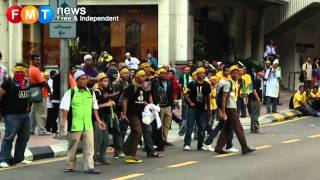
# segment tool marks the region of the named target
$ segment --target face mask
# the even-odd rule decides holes
[[[14,76],[14,80],[19,84],[20,88],[23,88],[24,90],[25,86],[25,74],[23,73],[15,73]]]

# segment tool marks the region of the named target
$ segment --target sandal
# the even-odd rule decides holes
[[[142,160],[136,157],[126,157],[128,158],[124,161],[127,163],[131,164],[132,163],[133,164],[140,163],[144,162]]]

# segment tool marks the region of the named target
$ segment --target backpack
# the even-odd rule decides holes
[[[222,108],[223,91],[223,86],[226,86],[224,85],[220,87],[217,93],[216,97],[216,101],[218,108]],[[232,81],[228,80],[228,81],[231,85],[229,93],[231,92],[233,88],[233,84]]]
[[[292,109],[294,109],[293,98],[294,100],[294,96],[293,94],[290,98],[289,104],[289,108]]]
[[[73,119],[72,114],[72,102],[75,92],[74,88],[71,89],[70,103],[70,107],[69,109],[67,118],[68,122],[68,129],[67,127],[68,132],[71,132],[72,122],[72,117]],[[90,88],[89,90],[93,98],[93,92]]]

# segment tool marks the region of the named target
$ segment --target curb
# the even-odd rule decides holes
[[[47,146],[43,146],[26,148],[25,154],[24,155],[26,160],[38,160],[42,159],[59,157],[66,156],[67,154],[68,144],[66,143],[61,143],[63,144],[59,144]]]
[[[276,113],[268,116],[263,119],[266,119],[271,120],[273,122],[280,122],[288,120],[292,118],[301,116],[303,115],[300,111],[294,110],[292,110],[287,112],[281,113]]]

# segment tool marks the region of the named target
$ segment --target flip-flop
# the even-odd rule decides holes
[[[143,161],[139,159],[128,159],[124,161],[127,163],[132,164],[142,163]]]

